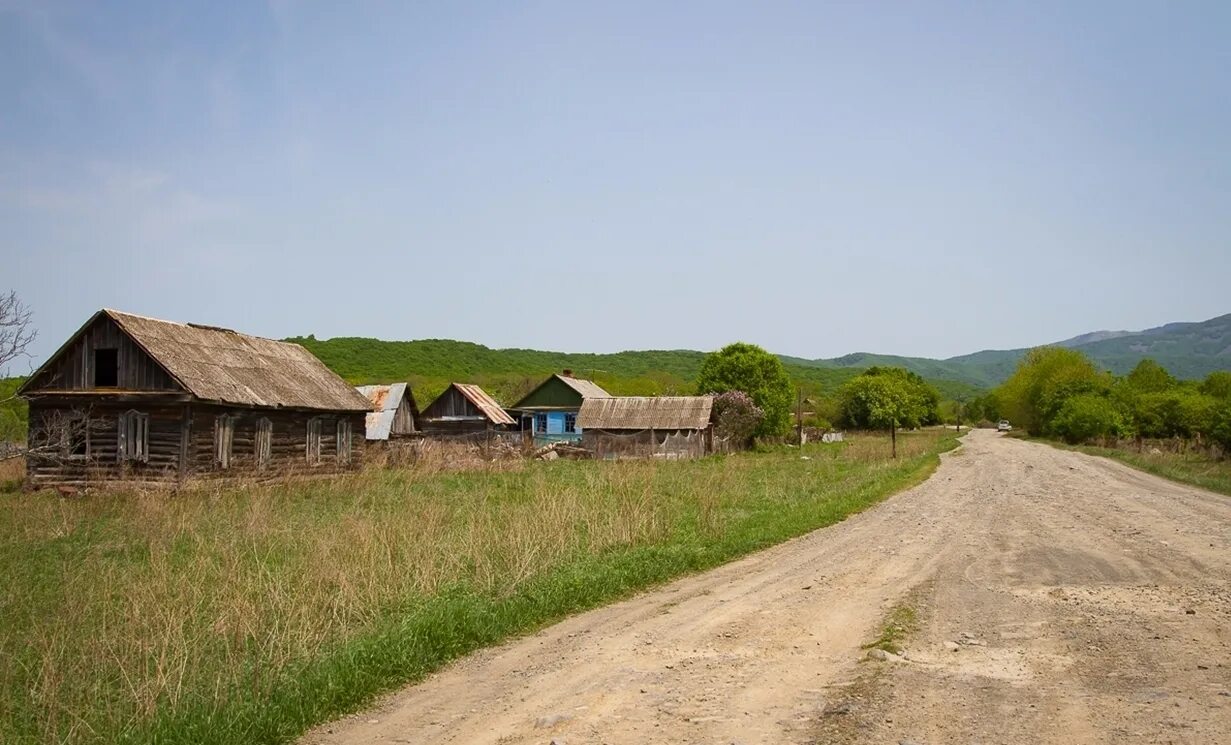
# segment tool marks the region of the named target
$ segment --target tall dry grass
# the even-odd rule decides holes
[[[887,438],[855,437],[841,445],[821,445],[790,449],[689,462],[535,463],[470,473],[411,470],[370,471],[333,480],[261,486],[204,486],[174,494],[136,491],[67,499],[43,493],[0,494],[0,742],[80,742],[154,739],[149,732],[178,732],[194,711],[225,712],[237,702],[274,701],[318,660],[337,660],[356,639],[407,638],[402,625],[442,597],[471,596],[499,612],[505,600],[536,592],[534,610],[499,622],[490,633],[504,633],[673,573],[708,564],[837,518],[875,498],[938,449],[939,434],[902,435],[899,461],[890,461]],[[599,571],[614,561],[624,562],[589,599],[577,599],[576,583],[551,585],[552,573]],[[292,712],[270,732],[290,732],[344,704],[328,703],[314,713]],[[456,648],[431,659],[444,659],[487,637],[461,630]],[[296,691],[296,695],[338,698],[335,691]],[[411,674],[393,671],[391,682]]]

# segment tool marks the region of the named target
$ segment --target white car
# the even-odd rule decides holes
[[[1003,419],[998,422],[997,429],[1000,432],[1008,432],[1012,430],[1012,426],[1008,420],[1003,420]]]

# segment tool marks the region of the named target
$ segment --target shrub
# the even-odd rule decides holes
[[[716,435],[723,438],[731,438],[738,442],[745,444],[750,441],[761,425],[765,417],[765,412],[757,406],[750,396],[742,391],[728,391],[715,397],[713,408]]]
[[[1122,437],[1129,433],[1130,429],[1126,424],[1124,418],[1113,402],[1103,396],[1088,393],[1074,396],[1067,399],[1051,423],[1051,433],[1061,437],[1069,443],[1087,442],[1101,437]]]

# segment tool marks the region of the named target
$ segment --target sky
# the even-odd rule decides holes
[[[1095,329],[1134,329],[1231,313],[1231,3],[543,2],[294,2],[0,2],[0,290],[14,289],[35,314],[35,365],[101,306],[277,337],[457,338],[493,346],[559,350],[712,349],[739,339],[809,359],[861,351],[935,357],[1050,342]]]

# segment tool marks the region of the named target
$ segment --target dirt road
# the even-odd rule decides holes
[[[1231,743],[1231,500],[1145,475],[1116,463],[977,431],[922,485],[835,526],[615,605],[577,616],[537,634],[470,656],[360,715],[321,728],[304,739],[310,743],[746,743]],[[903,604],[914,609],[918,627],[903,642],[905,660],[869,661],[860,646],[877,637],[888,613]]]

